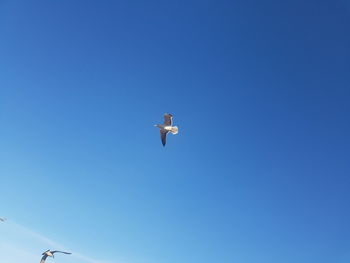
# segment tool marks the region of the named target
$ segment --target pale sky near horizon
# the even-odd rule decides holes
[[[350,102],[350,6],[348,1],[206,0],[197,1],[85,0],[0,0],[0,217],[8,217],[8,221],[0,223],[0,263],[38,263],[44,250],[62,248],[72,250],[73,256],[58,255],[46,263],[292,263],[348,263],[350,259],[350,176]],[[169,136],[166,147],[162,147],[158,130],[153,125],[162,122],[164,112],[172,113],[180,134]]]

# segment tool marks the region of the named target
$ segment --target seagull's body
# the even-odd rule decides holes
[[[166,143],[166,136],[168,132],[171,132],[173,134],[177,134],[178,132],[178,127],[176,126],[172,126],[172,114],[165,113],[164,116],[164,123],[155,125],[156,128],[157,126],[160,130],[161,140],[164,147]]]
[[[48,250],[42,253],[42,255],[43,255],[41,259],[40,263],[44,263],[47,257],[53,257],[54,259],[54,254],[57,253],[72,254],[68,252],[58,251],[54,251]]]
[[[0,221],[4,222],[4,221],[8,220],[5,218],[1,218],[0,216]]]

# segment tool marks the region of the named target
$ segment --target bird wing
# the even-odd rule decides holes
[[[166,114],[168,113],[164,114],[164,126],[172,126],[172,115],[170,114]]]
[[[46,259],[48,256],[47,254],[43,254],[42,258],[41,259],[40,263],[44,263]]]
[[[72,254],[72,253],[61,251],[51,251],[52,254],[57,253],[71,254]]]
[[[161,139],[163,146],[165,146],[166,142],[166,136],[168,132],[164,130],[162,130],[160,131]]]

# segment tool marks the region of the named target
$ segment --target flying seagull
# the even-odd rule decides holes
[[[48,250],[42,253],[42,255],[43,255],[41,259],[40,263],[44,263],[47,257],[49,256],[54,258],[54,254],[57,253],[72,254],[68,252],[58,251],[55,250],[55,251]]]
[[[0,221],[4,222],[4,221],[8,220],[5,218],[1,218],[0,216]]]
[[[160,130],[161,140],[164,147],[166,143],[166,136],[168,132],[171,132],[173,134],[177,134],[178,132],[178,127],[176,126],[172,126],[172,114],[165,113],[164,116],[164,123],[155,125],[154,126],[159,128]]]

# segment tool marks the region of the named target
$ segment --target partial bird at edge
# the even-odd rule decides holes
[[[49,257],[53,257],[54,259],[54,254],[56,253],[71,254],[72,254],[72,253],[61,251],[54,250],[56,251],[54,251],[48,250],[42,253],[42,255],[43,255],[41,259],[40,263],[44,263],[48,256]]]

